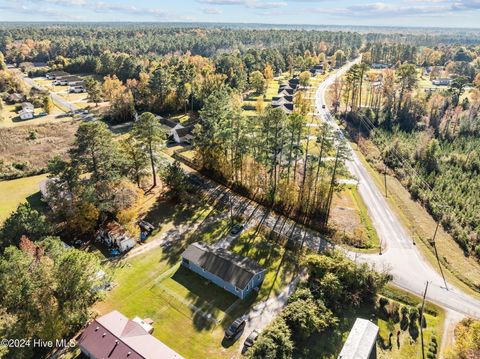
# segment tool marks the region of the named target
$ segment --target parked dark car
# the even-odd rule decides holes
[[[250,333],[250,334],[246,339],[244,343],[244,345],[247,349],[253,346],[253,345],[257,339],[259,335],[259,332],[256,330],[255,330]]]
[[[237,224],[233,226],[230,232],[233,235],[237,235],[243,231],[244,227],[244,225],[242,224]]]
[[[225,334],[225,338],[229,340],[235,340],[239,338],[244,330],[246,323],[245,319],[239,318],[238,318],[226,329]]]
[[[326,107],[326,105],[322,105],[322,108],[325,109]]]

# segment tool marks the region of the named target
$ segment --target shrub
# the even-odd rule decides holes
[[[400,308],[399,304],[395,302],[391,302],[390,304],[386,306],[386,312],[388,316],[388,317],[392,319],[394,323],[398,323],[400,320],[399,308]]]
[[[400,325],[401,329],[405,331],[408,327],[409,326],[408,309],[406,306],[402,306],[401,311],[401,318]]]
[[[380,307],[385,307],[388,303],[389,305],[389,301],[388,299],[384,297],[380,297],[378,301],[378,303]]]

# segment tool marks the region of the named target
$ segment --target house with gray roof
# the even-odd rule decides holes
[[[283,110],[286,114],[290,114],[293,113],[294,105],[293,103],[278,103],[276,104],[272,104],[272,107],[275,108],[279,108]]]
[[[182,265],[233,294],[242,299],[246,298],[254,289],[260,286],[264,279],[265,275],[265,269],[256,262],[248,258],[239,255],[222,248],[213,247],[201,242],[196,242],[189,245],[182,255]]]

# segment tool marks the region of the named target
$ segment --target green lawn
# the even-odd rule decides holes
[[[144,318],[148,317],[154,320],[154,336],[186,358],[230,358],[237,352],[239,343],[228,348],[222,346],[224,326],[230,324],[231,318],[224,313],[228,308],[238,301],[236,297],[192,272],[186,270],[178,264],[170,266],[165,258],[169,255],[157,248],[114,268],[113,280],[117,286],[108,295],[105,301],[97,305],[97,310],[103,314],[114,309],[118,310],[130,318],[137,316]],[[205,319],[208,314],[212,316],[211,320]]]
[[[20,203],[27,201],[34,206],[40,205],[39,183],[47,177],[46,173],[41,175],[28,177],[12,180],[4,181],[0,181],[0,223],[4,221],[8,217],[11,212],[15,210]]]
[[[349,187],[348,190],[352,197],[359,214],[362,224],[366,230],[366,234],[369,240],[365,247],[375,250],[376,252],[380,245],[380,240],[371,220],[371,219],[368,213],[367,208],[361,196],[356,187]]]
[[[186,242],[176,243],[169,248],[163,249],[159,247],[125,261],[112,265],[114,288],[107,295],[105,300],[96,306],[98,313],[103,314],[115,309],[132,318],[136,316],[154,319],[154,336],[186,358],[227,358],[238,357],[239,341],[229,347],[223,347],[222,342],[225,328],[236,318],[246,313],[253,304],[278,292],[292,277],[292,261],[289,253],[262,234],[254,235],[251,230],[242,234],[233,244],[233,251],[256,260],[267,268],[266,278],[259,292],[242,301],[233,295],[205,279],[181,266],[179,262],[181,251]],[[211,243],[221,238],[229,227],[228,218],[202,227],[194,233],[189,235],[186,241],[201,240]]]
[[[269,105],[271,101],[272,97],[277,95],[280,83],[284,81],[277,80],[273,80],[269,82],[269,83],[266,91],[264,95],[252,94],[246,98],[243,102],[243,109],[246,116],[257,116],[256,108],[256,104],[259,97],[263,97],[264,101],[264,105],[265,107]]]

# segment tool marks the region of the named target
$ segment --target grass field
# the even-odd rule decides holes
[[[58,155],[64,159],[74,140],[74,136],[79,126],[79,121],[71,121],[73,120],[59,123],[50,123],[34,125],[27,125],[1,129],[0,134],[0,151],[1,155],[0,166],[0,177],[5,178],[21,177],[32,175],[45,168],[49,160]]]
[[[36,206],[40,205],[39,183],[48,176],[45,174],[41,175],[29,177],[6,181],[0,181],[0,224],[9,216],[9,214],[13,211],[22,203],[28,201],[32,206]]]
[[[243,101],[243,107],[245,116],[257,116],[256,108],[256,104],[259,97],[263,97],[264,101],[264,105],[265,107],[269,105],[271,101],[272,97],[276,96],[280,85],[284,80],[283,76],[277,80],[273,80],[269,82],[267,89],[264,95],[253,94],[249,96]]]
[[[130,318],[137,316],[144,318],[148,317],[154,320],[154,336],[186,358],[220,358],[231,357],[237,349],[235,345],[227,349],[221,346],[223,335],[223,326],[215,321],[224,318],[226,309],[236,302],[237,298],[196,275],[179,267],[179,265],[170,266],[164,258],[163,250],[158,248],[137,257],[114,269],[114,281],[116,286],[109,294],[106,300],[98,305],[96,309],[102,314],[114,309],[118,310]],[[208,313],[212,315],[212,320],[205,319],[203,313]]]
[[[72,117],[66,116],[64,112],[54,105],[52,112],[48,115],[26,120],[21,120],[18,115],[17,106],[15,105],[5,105],[0,115],[0,128],[5,128],[28,125],[38,125],[48,123],[55,123],[67,121],[72,119]],[[44,110],[41,108],[35,108],[35,115],[38,116]]]
[[[342,191],[334,194],[330,219],[336,229],[336,233],[334,239],[349,247],[349,249],[365,252],[378,252],[380,243],[379,238],[371,220],[366,207],[356,187],[352,186],[346,186]]]

